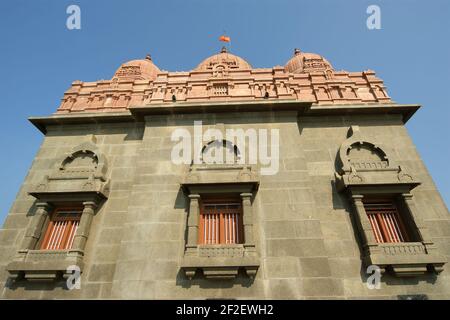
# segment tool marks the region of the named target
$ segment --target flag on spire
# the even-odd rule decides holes
[[[227,42],[227,43],[231,41],[230,37],[223,35],[221,36],[220,36],[219,40],[223,42]]]

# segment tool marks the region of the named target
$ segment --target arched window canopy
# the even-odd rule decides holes
[[[237,163],[241,159],[241,155],[240,151],[237,146],[228,140],[212,140],[203,146],[201,153],[201,161],[206,164],[233,164]]]

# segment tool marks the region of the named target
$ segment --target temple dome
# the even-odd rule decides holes
[[[252,69],[251,65],[248,62],[241,58],[228,52],[227,53],[227,48],[223,47],[220,53],[214,55],[207,58],[200,63],[194,70],[197,71],[206,71],[216,69],[216,67],[221,66],[228,69]]]
[[[308,53],[302,52],[298,49],[295,49],[293,57],[286,63],[285,67],[285,71],[293,73],[304,73],[309,72],[320,71],[333,70],[332,66],[326,59],[319,55],[314,53]]]
[[[120,66],[114,74],[113,79],[128,80],[154,80],[157,76],[157,74],[161,72],[159,68],[152,62],[150,55],[147,55],[145,59],[136,60],[132,60],[125,63]]]

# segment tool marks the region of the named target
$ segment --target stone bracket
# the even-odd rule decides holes
[[[259,268],[259,259],[256,257],[228,258],[214,258],[192,257],[184,257],[180,267],[187,278],[191,280],[197,275],[202,274],[207,279],[234,279],[238,276],[240,269],[249,277],[253,279],[256,275],[257,271]]]

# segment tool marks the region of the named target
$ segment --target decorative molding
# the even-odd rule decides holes
[[[395,188],[409,191],[420,184],[404,167],[397,165],[395,159],[390,155],[385,146],[373,142],[363,136],[358,125],[349,127],[349,138],[344,141],[341,145],[338,152],[338,169],[335,175],[338,190],[342,191],[350,187],[364,189],[368,191],[372,188],[382,187]],[[397,193],[402,193],[402,190]]]
[[[200,245],[196,248],[198,248],[198,256],[201,257],[244,257],[244,247],[241,243],[236,245]]]
[[[187,194],[196,193],[226,193],[233,192],[237,193],[248,192],[255,192],[258,188],[260,179],[255,167],[250,165],[230,164],[203,164],[197,165],[193,164],[189,168],[187,173],[184,177],[181,185]]]
[[[426,254],[426,252],[425,248],[421,242],[411,242],[407,243],[388,243],[380,244],[379,246],[382,250],[383,253],[387,255],[415,255]]]

